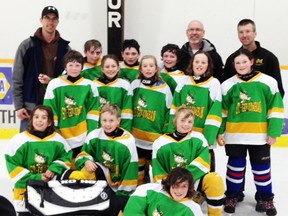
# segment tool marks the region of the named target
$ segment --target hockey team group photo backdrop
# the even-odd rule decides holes
[[[22,41],[33,34],[40,25],[41,10],[48,5],[54,5],[59,10],[59,24],[57,29],[64,39],[71,41],[70,46],[83,53],[83,44],[90,39],[98,39],[102,44],[104,55],[110,52],[119,56],[120,44],[118,40],[135,38],[140,44],[141,56],[148,54],[154,55],[161,62],[160,52],[161,48],[168,43],[174,43],[181,47],[187,40],[185,31],[190,20],[198,19],[203,22],[205,30],[205,38],[209,39],[216,47],[224,63],[229,55],[241,46],[237,36],[237,23],[244,18],[249,18],[255,21],[257,33],[256,40],[260,41],[261,45],[271,51],[278,57],[281,67],[283,85],[285,90],[284,104],[287,108],[288,83],[288,59],[287,55],[288,41],[288,30],[287,26],[288,14],[286,10],[288,6],[288,1],[280,0],[274,3],[268,0],[205,0],[201,1],[191,0],[89,0],[82,1],[76,0],[64,0],[60,1],[52,0],[13,0],[7,1],[1,0],[2,10],[0,14],[1,24],[0,57],[0,139],[9,139],[19,131],[19,119],[17,119],[13,104],[12,89],[12,75],[14,58],[17,48]],[[288,113],[285,108],[285,124],[282,137],[277,140],[276,146],[288,147]]]

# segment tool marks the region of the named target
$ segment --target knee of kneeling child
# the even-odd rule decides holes
[[[202,185],[202,189],[203,191],[206,195],[208,197],[213,196],[211,197],[218,196],[223,196],[225,191],[224,184],[224,182],[221,176],[215,172],[211,172],[211,173],[206,174],[203,179]]]

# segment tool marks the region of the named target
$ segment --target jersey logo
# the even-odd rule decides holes
[[[104,160],[103,162],[104,166],[110,170],[110,172],[114,172],[113,173],[115,172],[115,176],[118,176],[119,172],[118,174],[118,169],[116,169],[116,164],[114,163],[114,159],[111,154],[107,151],[103,150],[102,155],[102,159]]]
[[[187,162],[187,158],[186,160],[182,154],[174,154],[174,160],[177,164],[177,167],[183,167],[183,165]]]
[[[67,120],[65,119],[73,117],[75,116],[79,116],[82,112],[82,110],[83,106],[77,106],[77,104],[74,98],[74,97],[66,95],[64,99],[65,107],[62,107],[62,116],[63,120]]]
[[[246,91],[241,91],[239,95],[241,102],[239,103],[244,103],[251,100],[251,97],[249,97]]]
[[[103,107],[104,106],[107,104],[111,104],[110,103],[105,96],[100,96],[100,111]]]
[[[104,161],[104,164],[108,164],[113,162],[115,160],[111,157],[113,156],[109,153],[104,151],[103,150],[102,157]]]
[[[184,101],[183,102],[187,107],[193,110],[195,116],[201,119],[205,116],[204,115],[205,107],[203,106],[197,106],[196,103],[194,96],[192,93],[187,93],[187,94]],[[185,101],[186,99],[186,103]]]
[[[36,163],[35,165],[31,165],[30,168],[30,172],[34,173],[34,174],[38,173],[42,174],[40,173],[45,173],[48,168],[47,163],[47,159],[45,155],[43,154],[45,153],[39,153],[35,152],[34,159],[34,160]]]
[[[146,100],[140,96],[137,102],[138,106],[137,104],[137,109],[146,108],[147,107]]]
[[[246,112],[253,112],[262,113],[262,105],[261,101],[255,102],[253,102],[252,98],[251,98],[247,92],[247,91],[243,90],[245,91],[240,91],[239,96],[240,102],[237,103],[236,108],[236,114],[238,114]]]
[[[71,96],[65,96],[64,103],[65,101],[66,107],[66,108],[70,108],[74,106],[76,106],[76,102],[75,102],[73,97]]]
[[[163,212],[160,211],[160,207],[158,205],[157,208],[152,212],[152,216],[163,216]]]
[[[190,106],[195,104],[196,103],[194,99],[194,96],[190,93],[189,92],[186,96],[186,106]]]
[[[140,96],[137,101],[137,106],[134,107],[133,113],[133,117],[138,118],[143,118],[153,122],[156,120],[156,110],[152,110],[144,109],[148,107],[147,106],[146,99],[140,95]]]
[[[258,59],[255,61],[255,65],[263,65],[263,59]]]

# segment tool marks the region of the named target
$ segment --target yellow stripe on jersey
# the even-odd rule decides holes
[[[222,118],[216,115],[207,115],[207,118],[205,119],[209,119],[217,121],[221,123],[222,122]]]
[[[132,109],[124,109],[123,108],[122,113],[129,114],[133,114]]]
[[[136,179],[134,180],[123,180],[121,183],[121,185],[128,186],[134,186],[138,184],[138,180]]]
[[[210,163],[206,163],[208,162],[202,159],[204,158],[198,157],[192,162],[194,163],[198,162],[200,164],[204,166],[207,170],[203,170],[200,166],[199,168],[204,172],[206,172],[210,170]]]
[[[161,136],[163,134],[158,134],[149,132],[135,128],[133,126],[132,131],[132,133],[135,138],[146,141],[150,142],[154,142],[157,138]]]
[[[158,175],[153,178],[154,180],[154,182],[161,182],[163,178],[164,179],[167,175],[168,174],[164,174],[162,175]]]
[[[97,110],[92,110],[87,113],[89,114],[99,116],[99,113],[101,113]]]
[[[19,166],[17,167],[11,172],[10,171],[10,175],[9,173],[11,179],[12,179],[24,170],[24,168]]]
[[[267,128],[268,126],[266,122],[261,123],[257,122],[253,123],[250,122],[234,123],[227,122],[226,127],[226,132],[231,133],[236,133],[234,132],[241,133],[267,133]]]
[[[268,115],[271,115],[271,113],[282,113],[280,114],[284,113],[284,108],[276,108],[275,106],[275,108],[268,110]]]
[[[192,132],[193,131],[199,132],[203,134],[204,130],[203,128],[195,127],[193,126]]]
[[[59,129],[60,132],[62,136],[66,139],[75,137],[79,136],[84,133],[87,132],[87,125],[86,120],[73,127],[65,128],[63,128]]]

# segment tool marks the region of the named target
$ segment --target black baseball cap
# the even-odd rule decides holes
[[[53,6],[46,6],[42,11],[42,17],[47,15],[47,14],[51,13],[55,14],[58,19],[59,17],[58,10]]]

